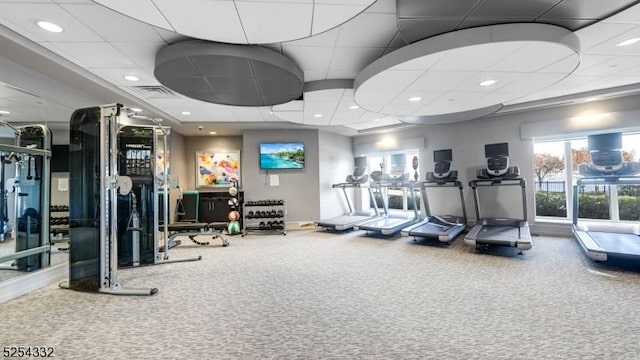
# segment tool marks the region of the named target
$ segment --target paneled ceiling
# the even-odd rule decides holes
[[[315,127],[351,134],[405,125],[418,109],[431,109],[423,95],[423,103],[395,101],[411,94],[405,92],[417,78],[406,75],[416,70],[420,78],[433,68],[433,78],[426,82],[431,97],[440,98],[453,89],[464,92],[483,80],[486,72],[505,72],[501,60],[513,74],[529,77],[536,86],[517,86],[514,78],[498,82],[519,96],[495,99],[504,112],[515,107],[539,106],[564,101],[577,101],[640,89],[640,42],[622,47],[624,40],[640,39],[640,1],[616,0],[384,0],[370,1],[296,0],[278,1],[240,0],[180,1],[0,0],[0,35],[13,39],[49,61],[53,61],[77,75],[81,74],[95,86],[115,95],[113,99],[100,96],[90,98],[106,103],[121,101],[131,107],[140,107],[144,113],[165,117],[186,133],[197,134],[197,125],[246,127]],[[271,106],[235,106],[196,100],[163,86],[154,75],[157,53],[166,46],[195,38],[240,43],[260,44],[289,58],[302,70],[305,84],[303,97],[290,103]],[[387,85],[392,86],[408,81],[408,85],[391,99],[384,80],[367,92],[365,101],[354,82],[372,64],[389,59],[424,41],[443,41],[451,34],[473,31],[473,27],[521,23],[559,26],[578,39],[579,46],[574,53],[557,48],[546,51],[535,41],[513,42],[504,47],[494,45],[479,52],[472,45],[448,44],[451,52],[416,54],[396,66],[406,66],[406,73],[398,72]],[[20,90],[56,104],[43,116],[58,122],[67,121],[70,110],[86,103],[90,97],[62,97],[50,86],[41,86],[34,80]],[[197,25],[212,9],[199,7],[200,3],[211,6],[235,5],[235,16],[241,24],[241,34],[235,39],[223,38],[239,30],[227,24],[223,27]],[[8,91],[0,92],[0,111],[4,120],[19,122],[33,121],[43,111],[25,109],[24,98],[6,95]],[[0,82],[15,86],[9,63],[23,62],[0,49]],[[318,10],[303,22],[304,34],[294,26],[301,16],[296,11],[301,6]],[[266,11],[244,16],[242,8],[278,6],[278,12]],[[60,25],[62,32],[48,32],[37,26],[40,20]],[[455,113],[460,109],[441,101],[437,113]],[[186,4],[179,9],[169,9],[172,3]],[[78,83],[69,76],[69,89]],[[156,16],[170,11],[172,18]],[[329,17],[325,9],[335,9]],[[31,66],[29,70],[46,72]]]

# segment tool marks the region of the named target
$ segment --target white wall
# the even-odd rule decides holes
[[[417,137],[423,136],[427,139],[420,155],[421,179],[426,171],[433,168],[432,150],[451,148],[453,152],[453,169],[459,170],[459,180],[463,181],[466,206],[470,221],[475,221],[474,201],[471,190],[468,185],[470,180],[475,179],[475,172],[477,168],[486,164],[484,156],[484,144],[509,142],[510,164],[519,166],[521,175],[527,182],[527,214],[530,222],[534,223],[534,193],[532,188],[533,180],[533,144],[535,138],[545,139],[607,131],[628,130],[640,130],[640,95],[589,104],[582,104],[521,112],[509,113],[489,118],[451,124],[420,126],[402,131],[375,135],[359,136],[354,139],[354,149],[357,154],[359,149],[369,149],[371,144],[377,143],[398,144],[394,147],[400,149],[406,140],[412,141]],[[522,215],[519,187],[501,187],[493,189],[481,189],[482,216],[509,217],[518,217]],[[434,213],[451,213],[459,206],[456,193],[429,191],[430,204]]]
[[[341,215],[349,211],[348,205],[345,198],[342,190],[332,188],[333,184],[345,181],[347,175],[352,174],[354,168],[352,139],[348,137],[324,131],[319,131],[319,189],[320,215],[319,219],[325,219]],[[353,189],[347,191],[353,206]]]
[[[239,136],[196,136],[192,137],[185,137],[184,144],[185,153],[183,158],[186,166],[186,172],[185,176],[184,189],[196,189],[196,179],[195,174],[196,168],[195,155],[196,151],[207,150],[225,150],[223,151],[237,150],[241,151],[241,158],[245,157],[242,155],[243,143],[243,138]],[[240,165],[241,188],[243,187],[244,171],[245,166],[242,161]],[[203,188],[199,190],[205,191],[210,188]]]
[[[242,179],[242,188],[245,192],[245,200],[276,199],[284,199],[288,210],[287,221],[312,221],[320,218],[319,179],[319,139],[318,130],[286,130],[249,130],[244,132],[241,157]],[[273,170],[267,171],[259,169],[259,146],[260,142],[305,142],[305,169],[285,170]],[[279,176],[279,186],[269,186],[269,174]]]

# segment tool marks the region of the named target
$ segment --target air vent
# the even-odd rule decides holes
[[[168,88],[161,85],[149,85],[145,86],[133,86],[128,88],[141,97],[145,99],[172,98],[174,98],[176,95]]]

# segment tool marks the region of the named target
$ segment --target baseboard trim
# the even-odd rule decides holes
[[[0,283],[0,304],[24,295],[53,283],[68,278],[69,264],[66,262],[52,266],[8,280]]]

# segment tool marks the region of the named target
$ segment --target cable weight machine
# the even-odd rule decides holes
[[[168,190],[168,169],[165,163],[161,176],[156,176],[154,160],[157,142],[156,135],[160,132],[163,146],[162,151],[166,153],[169,130],[153,121],[154,125],[142,126],[127,124],[131,120],[120,103],[76,110],[71,116],[69,167],[70,225],[69,280],[60,284],[62,288],[119,295],[152,295],[158,293],[158,288],[125,288],[119,280],[118,271],[121,265],[157,264],[181,261],[196,261],[202,258],[169,259],[166,246],[161,256],[158,248],[158,188]]]

